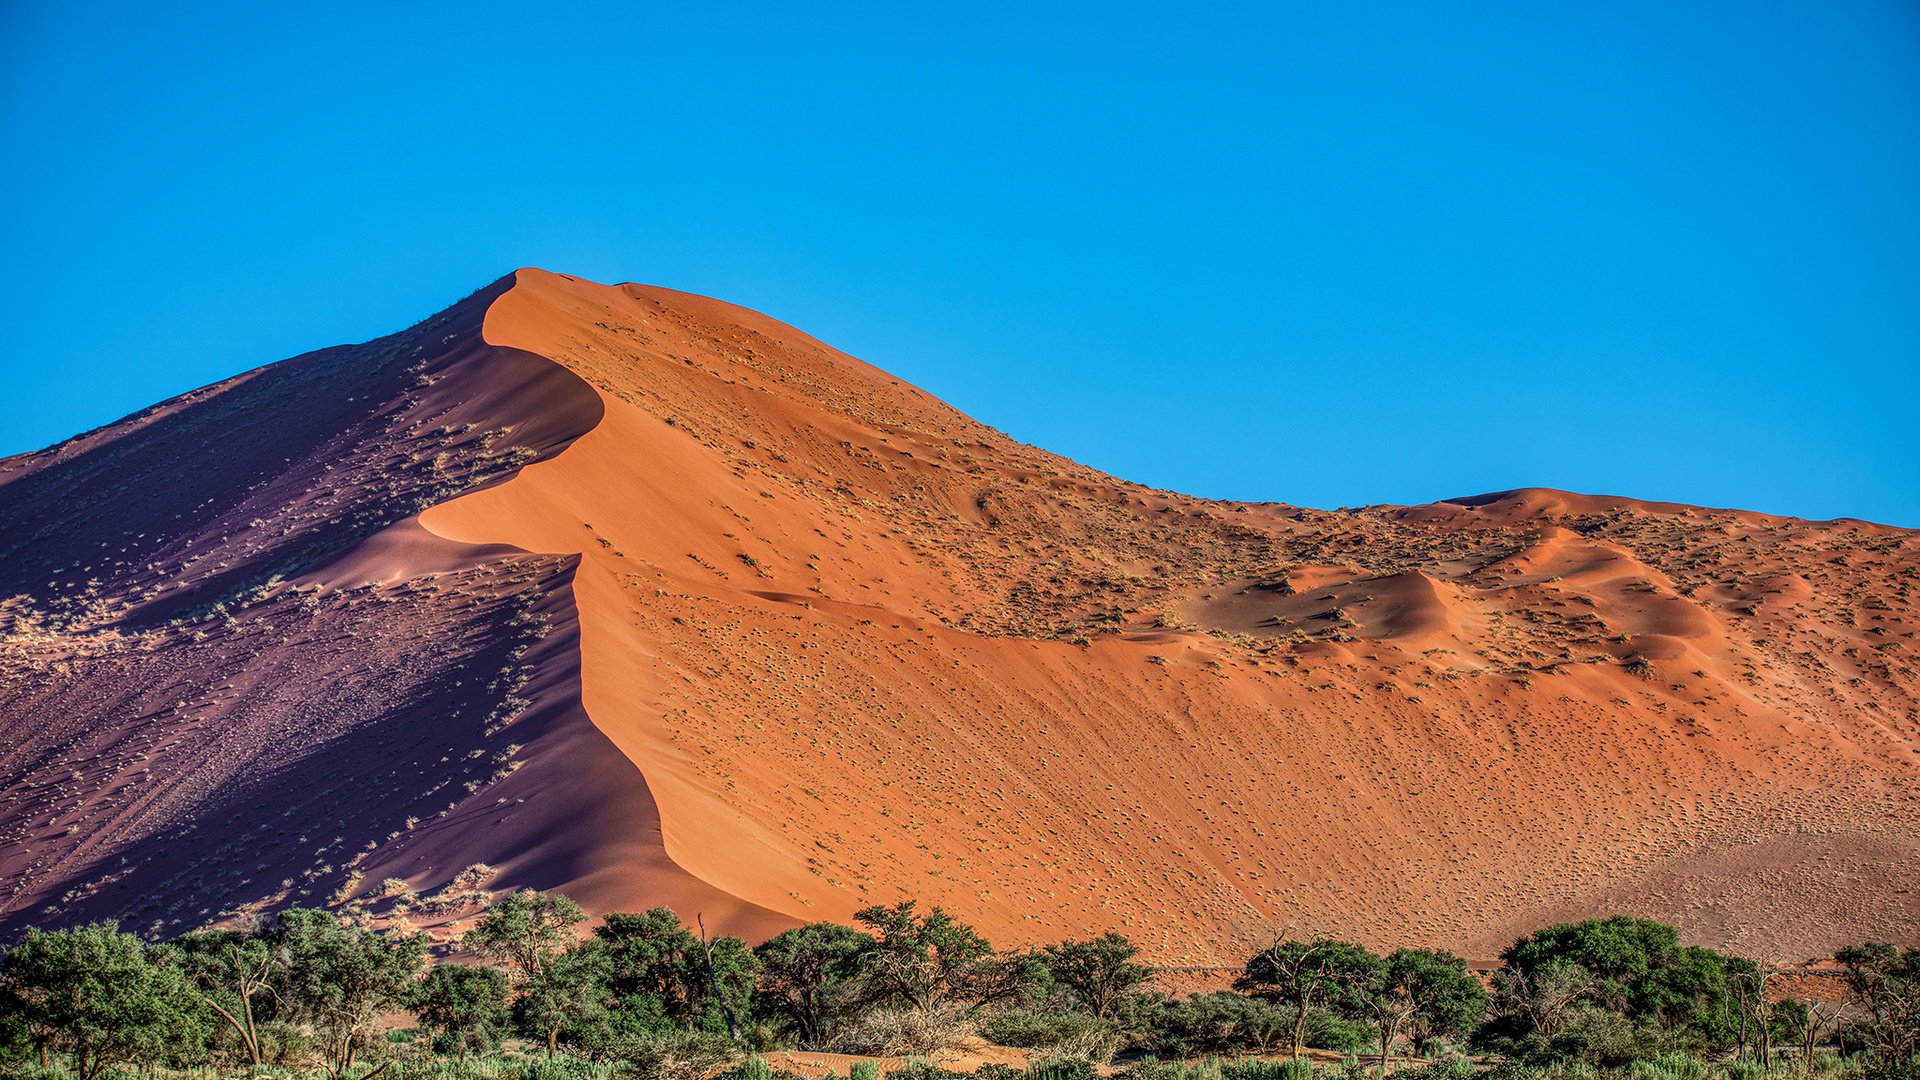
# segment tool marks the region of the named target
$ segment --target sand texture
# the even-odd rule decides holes
[[[909,896],[947,906],[1007,946],[1120,928],[1162,965],[1229,965],[1279,934],[1336,934],[1378,946],[1433,943],[1478,958],[1545,922],[1623,911],[1677,923],[1686,940],[1793,963],[1850,940],[1920,936],[1920,722],[1912,664],[1920,536],[1858,521],[1816,522],[1536,489],[1352,512],[1204,500],[1133,485],[1009,439],[924,393],[761,314],[686,293],[523,270],[400,335],[269,365],[35,454],[0,460],[0,901],[6,926],[108,917],[160,934],[266,906],[335,903],[449,932],[502,888],[561,888],[598,911],[666,904],[749,938]]]

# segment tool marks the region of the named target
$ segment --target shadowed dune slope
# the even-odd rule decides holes
[[[404,335],[273,365],[0,468],[3,731],[32,751],[5,772],[8,919],[123,916],[162,931],[259,905],[329,901],[385,917],[454,924],[492,889],[565,887],[599,911],[665,902],[749,936],[910,896],[945,905],[1007,945],[1119,927],[1163,963],[1230,963],[1277,934],[1328,934],[1486,955],[1540,923],[1621,910],[1676,922],[1689,940],[1794,961],[1848,940],[1920,933],[1909,868],[1920,855],[1920,722],[1911,663],[1920,540],[1906,530],[1532,490],[1344,512],[1202,500],[1130,484],[1016,442],[877,370],[755,312],[687,294],[525,270]]]
[[[753,933],[788,922],[702,884],[664,858],[657,811],[636,768],[591,725],[580,706],[574,560],[505,546],[454,544],[419,527],[417,511],[559,452],[603,418],[597,394],[557,364],[481,340],[480,319],[510,278],[411,330],[367,345],[312,353],[197,391],[40,453],[0,461],[0,735],[9,746],[0,770],[0,916],[9,925],[109,917],[160,935],[263,906],[318,905],[383,891],[381,913],[441,924],[472,912],[492,889],[562,884],[592,904],[627,897],[607,884],[643,871],[659,896]]]

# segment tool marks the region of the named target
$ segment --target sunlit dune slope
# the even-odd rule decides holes
[[[702,297],[526,270],[406,335],[276,365],[42,454],[0,462],[0,595],[11,595],[0,723],[37,749],[7,774],[10,918],[116,915],[187,923],[251,905],[328,901],[432,923],[469,915],[481,893],[448,885],[469,862],[492,868],[477,888],[566,887],[599,911],[667,902],[748,935],[910,896],[944,904],[1007,945],[1119,927],[1165,964],[1230,962],[1277,934],[1336,934],[1376,944],[1436,944],[1481,957],[1543,922],[1622,910],[1677,922],[1689,940],[1795,961],[1847,940],[1920,932],[1910,868],[1920,856],[1920,723],[1911,664],[1916,535],[1856,521],[1818,523],[1540,490],[1340,513],[1196,499],[1129,484],[1008,439],[908,385],[759,314]],[[156,508],[151,514],[68,499],[89,453]],[[218,431],[225,481],[173,497],[167,470]],[[302,458],[270,420],[292,409],[334,440]],[[329,373],[326,393],[245,390],[308,369]],[[229,732],[255,755],[190,767]],[[384,506],[347,534],[325,524],[347,504]],[[302,401],[376,401],[326,420]],[[144,526],[169,546],[117,549]],[[410,487],[426,461],[453,480]],[[148,522],[201,499],[182,525]],[[378,673],[381,696],[345,716]]]

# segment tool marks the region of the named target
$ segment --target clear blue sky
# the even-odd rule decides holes
[[[0,2],[0,454],[30,450],[246,368],[311,349],[391,333],[521,264],[706,293],[766,311],[924,387],[1014,436],[1139,482],[1205,495],[1321,506],[1408,503],[1528,485],[1920,526],[1920,6],[1906,0],[1069,6],[505,4],[116,4]]]

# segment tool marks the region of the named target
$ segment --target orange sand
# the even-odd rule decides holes
[[[266,367],[37,455],[0,461],[1,730],[29,751],[7,766],[1,881],[9,921],[118,915],[163,929],[262,905],[358,896],[378,916],[384,878],[432,894],[470,861],[497,868],[487,887],[565,888],[599,911],[667,903],[748,936],[909,896],[944,904],[1007,945],[1121,928],[1165,964],[1230,964],[1277,934],[1335,933],[1378,945],[1437,944],[1482,957],[1540,923],[1621,910],[1676,922],[1689,940],[1795,961],[1851,939],[1916,937],[1920,905],[1906,888],[1920,845],[1920,722],[1911,663],[1916,535],[1852,520],[1822,523],[1538,490],[1345,513],[1204,500],[1134,486],[1005,438],[919,391],[764,316],[702,297],[525,270],[402,336]],[[217,444],[220,464],[189,493],[169,478]],[[413,914],[436,926],[470,915],[477,900]],[[246,609],[195,609],[254,583]]]

